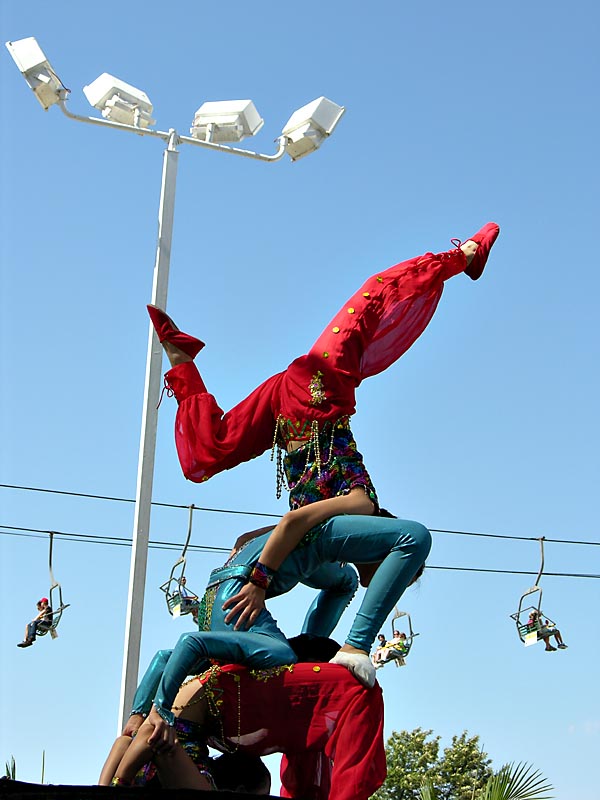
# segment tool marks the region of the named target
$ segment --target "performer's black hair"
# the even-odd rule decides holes
[[[340,650],[340,645],[334,640],[330,638],[304,633],[287,640],[296,654],[299,662],[328,662]]]
[[[271,777],[268,769],[259,757],[239,750],[232,753],[226,753],[212,760],[210,767],[215,783],[219,791],[232,791],[237,792],[241,790],[246,793],[255,795],[268,786],[267,794],[270,790]]]

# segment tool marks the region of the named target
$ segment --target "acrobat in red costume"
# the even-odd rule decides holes
[[[313,800],[367,800],[381,785],[387,776],[383,734],[383,702],[381,689],[377,683],[370,690],[359,684],[348,671],[336,664],[318,663],[299,663],[261,673],[232,665],[213,668],[198,679],[206,686],[210,712],[216,721],[217,734],[213,743],[230,750],[239,748],[254,755],[262,756],[276,752],[284,753],[281,764],[282,797],[307,797]]]
[[[429,253],[400,263],[369,278],[336,315],[307,354],[293,361],[286,370],[271,377],[225,414],[207,389],[192,361],[174,366],[165,376],[179,403],[175,426],[176,445],[182,469],[188,480],[201,482],[224,470],[256,457],[277,444],[284,449],[291,440],[308,442],[308,455],[304,457],[307,467],[316,460],[321,475],[320,451],[328,444],[329,430],[355,413],[355,390],[362,380],[383,371],[401,357],[422,333],[435,312],[446,280],[462,272],[477,280],[500,228],[494,223],[489,223],[464,244],[474,242],[478,247],[468,256],[464,246],[439,254]],[[320,493],[321,498],[340,493],[336,491]],[[156,327],[161,341],[169,338]],[[333,430],[330,450],[334,449]]]

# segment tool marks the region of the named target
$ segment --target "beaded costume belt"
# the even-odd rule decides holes
[[[248,579],[252,571],[253,567],[248,565],[239,564],[239,565],[226,566],[213,570],[210,575],[207,588],[211,588],[218,585],[226,580],[233,578],[238,578],[242,577]]]

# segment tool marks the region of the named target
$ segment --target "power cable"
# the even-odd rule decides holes
[[[100,500],[135,504],[135,499],[51,489],[5,484],[0,484],[0,488],[46,493]],[[476,536],[480,537],[522,541],[538,541],[540,536],[530,537],[502,534],[430,528],[431,532],[455,535]],[[217,513],[235,515],[256,516],[279,519],[282,515],[270,513],[196,506],[194,510],[212,513]],[[544,537],[547,543],[600,546],[600,541],[567,540]],[[189,509],[189,505],[168,503],[153,501],[152,506],[179,509]]]
[[[52,532],[57,539],[81,543],[131,547],[131,540],[123,537],[112,537],[100,535],[72,533],[12,526],[0,525],[0,529],[4,528],[9,530],[0,530],[0,535],[23,536],[27,538],[44,538]],[[484,573],[519,575],[535,575],[538,573],[532,571],[495,569],[432,565],[427,564],[427,570],[439,570]],[[598,579],[600,575],[594,574],[544,572],[545,577],[585,578]],[[230,548],[225,548],[190,544],[187,549],[197,552],[230,553]],[[149,547],[153,549],[168,550],[179,550],[181,545],[163,541],[149,540]]]

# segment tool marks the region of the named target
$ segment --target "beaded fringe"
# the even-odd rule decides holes
[[[303,474],[305,474],[315,466],[320,479],[322,466],[329,464],[332,456],[335,430],[342,417],[331,424],[331,432],[329,444],[329,451],[326,459],[322,458],[321,451],[319,422],[315,420],[310,421],[310,435],[307,441],[306,463]],[[285,419],[280,413],[276,420],[270,459],[272,462],[276,457],[276,499],[281,498],[283,488],[290,492],[283,464],[283,448],[278,442],[279,434],[284,432],[284,425]]]

